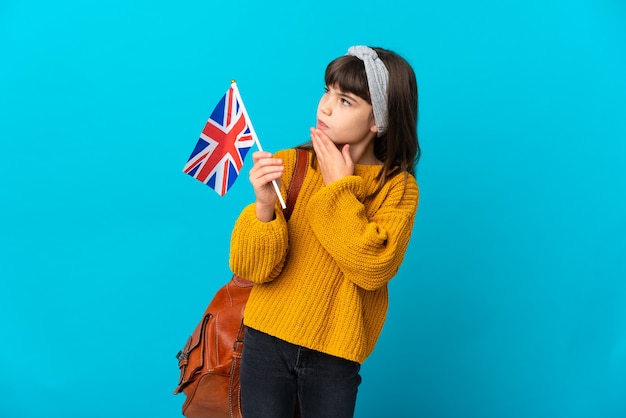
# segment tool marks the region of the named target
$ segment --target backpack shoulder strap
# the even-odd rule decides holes
[[[289,219],[293,210],[301,187],[307,172],[308,164],[308,151],[300,148],[296,148],[296,160],[295,167],[287,195],[286,209],[283,212],[286,220],[290,220]]]

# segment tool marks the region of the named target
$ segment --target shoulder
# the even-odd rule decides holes
[[[296,155],[298,151],[298,148],[290,148],[286,149],[282,149],[273,154],[274,157],[283,159],[283,162],[287,165],[294,165],[296,160]],[[299,149],[307,153],[307,159],[311,160],[310,159],[311,152],[305,149]]]
[[[280,158],[284,160],[289,159],[295,159],[295,148],[290,148],[286,149],[282,149],[274,153],[273,156],[276,158]]]
[[[399,203],[418,206],[417,205],[419,198],[419,188],[416,179],[412,174],[405,172],[400,172],[387,181],[385,185],[382,189],[387,198]]]
[[[283,149],[273,154],[274,158],[279,158],[283,161],[283,165],[285,169],[282,176],[282,188],[286,191],[289,187],[294,175],[296,166],[298,148],[289,148],[287,149]],[[310,162],[311,154],[309,151],[304,150],[306,153],[306,160],[301,163],[307,164]]]

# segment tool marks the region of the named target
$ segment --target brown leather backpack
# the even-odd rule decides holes
[[[234,274],[230,281],[217,291],[192,335],[188,339],[183,349],[177,355],[180,371],[180,380],[173,394],[184,392],[187,398],[182,407],[182,414],[188,418],[242,418],[239,376],[239,369],[244,340],[243,314],[253,283]],[[285,217],[289,219],[306,173],[308,162],[308,152],[297,148],[296,164],[287,197],[287,207],[284,211]]]

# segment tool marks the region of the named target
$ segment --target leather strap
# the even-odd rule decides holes
[[[300,190],[305,177],[308,166],[308,151],[300,148],[296,148],[296,163],[287,195],[286,209],[283,212],[286,220],[288,221],[294,208]]]

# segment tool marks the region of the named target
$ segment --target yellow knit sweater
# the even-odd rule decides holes
[[[396,175],[374,196],[366,199],[377,187],[376,177],[382,166],[356,165],[354,174],[325,186],[319,170],[309,167],[290,220],[286,222],[278,204],[275,219],[266,223],[256,217],[254,203],[243,210],[234,227],[231,240],[230,265],[233,272],[256,283],[251,293],[243,316],[246,325],[292,343],[342,358],[362,363],[373,350],[384,324],[388,302],[387,283],[397,273],[409,242],[419,196],[417,184],[413,176]],[[277,152],[275,156],[283,159],[285,170],[281,187],[284,197],[295,165],[295,149]]]

